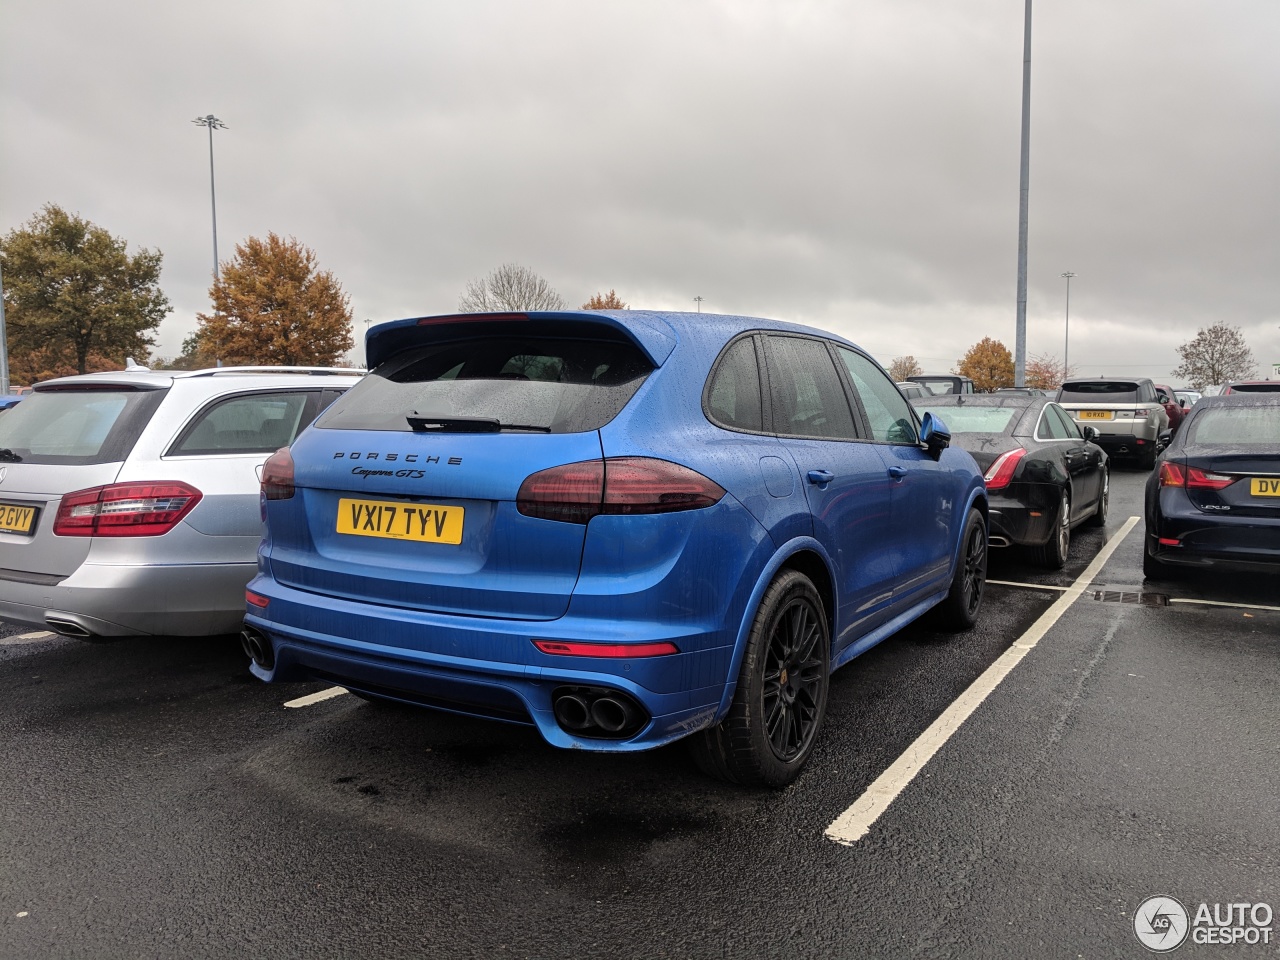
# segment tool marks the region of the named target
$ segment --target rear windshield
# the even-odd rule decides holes
[[[1139,401],[1139,384],[1129,381],[1111,381],[1100,380],[1071,382],[1064,383],[1058,403],[1071,401],[1088,403],[1109,402],[1134,403]]]
[[[1274,447],[1280,443],[1280,405],[1253,406],[1225,406],[1199,409],[1190,425],[1190,432],[1185,442],[1189,445],[1232,446],[1262,444]]]
[[[653,369],[638,347],[628,342],[526,337],[493,337],[451,342],[407,351],[380,365],[332,405],[315,424],[322,429],[412,431],[412,424],[435,419],[454,431],[469,432],[468,421],[474,419],[476,432],[496,428],[506,431],[569,433],[597,430],[619,413]]]
[[[1280,392],[1280,381],[1272,382],[1232,384],[1229,389],[1231,393],[1249,393],[1258,392],[1263,393]]]
[[[930,411],[944,422],[948,430],[953,434],[975,433],[996,434],[1008,432],[1023,413],[1023,407],[970,407],[950,406],[938,408],[930,408],[927,400],[914,402],[917,409]]]
[[[919,378],[913,378],[912,382],[919,384],[930,394],[935,395],[957,394],[961,392],[960,382],[953,378],[947,377],[933,379]]]
[[[124,459],[164,395],[164,390],[121,390],[96,388],[92,389],[62,389],[34,392],[0,418],[0,461],[48,464],[90,464],[116,462]]]

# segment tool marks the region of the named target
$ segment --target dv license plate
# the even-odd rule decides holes
[[[1113,417],[1112,411],[1104,411],[1084,410],[1079,412],[1079,419],[1084,420],[1111,420]]]
[[[450,544],[461,544],[464,512],[462,507],[430,504],[378,501],[342,498],[339,502],[336,523],[336,533],[404,540]]]
[[[1250,492],[1252,496],[1263,497],[1275,497],[1280,498],[1280,478],[1255,478],[1250,479]]]
[[[0,532],[26,534],[30,533],[33,527],[36,514],[36,507],[13,504],[0,504]]]

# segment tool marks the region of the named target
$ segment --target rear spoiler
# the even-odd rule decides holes
[[[389,358],[407,349],[435,342],[461,339],[477,335],[496,336],[519,336],[531,333],[530,325],[537,324],[538,334],[561,337],[624,340],[635,344],[656,367],[661,366],[677,344],[675,333],[664,320],[644,313],[629,311],[539,311],[523,313],[461,314],[413,318],[388,322],[372,327],[366,334],[366,367],[371,370]]]

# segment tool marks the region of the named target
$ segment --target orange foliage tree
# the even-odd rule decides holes
[[[581,306],[583,310],[623,310],[629,308],[628,304],[622,301],[612,288],[607,295],[597,293]]]
[[[269,365],[335,365],[353,345],[349,298],[331,272],[318,270],[315,252],[292,237],[284,239],[271,232],[265,240],[252,237],[237,246],[234,257],[222,267],[221,275],[210,291],[214,313],[197,315],[198,327],[193,338],[183,345],[186,352],[232,364]]]
[[[958,363],[957,374],[973,379],[975,391],[986,392],[1002,387],[1014,386],[1015,370],[1013,356],[1004,344],[989,337],[985,337],[973,346]]]
[[[1027,363],[1025,371],[1025,383],[1027,387],[1051,391],[1056,391],[1066,379],[1070,379],[1073,375],[1073,370],[1065,367],[1054,355],[1040,354],[1032,357]]]
[[[904,381],[911,376],[921,375],[924,371],[914,356],[908,355],[894,358],[887,369],[889,376],[896,382]]]

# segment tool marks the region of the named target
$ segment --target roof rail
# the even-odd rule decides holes
[[[177,378],[208,377],[226,374],[287,374],[308,375],[331,374],[364,375],[367,371],[363,369],[351,368],[299,366],[277,366],[263,365],[261,366],[225,366],[192,371],[173,371],[173,376]]]

